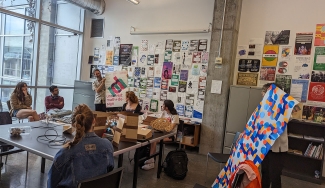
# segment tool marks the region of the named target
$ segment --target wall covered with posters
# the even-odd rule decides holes
[[[105,74],[117,71],[121,71],[123,66],[127,72],[128,76],[127,84],[130,90],[135,91],[141,100],[143,108],[152,112],[159,111],[162,105],[162,101],[168,98],[173,100],[181,116],[202,118],[205,91],[206,75],[208,63],[210,45],[211,33],[202,34],[146,35],[130,35],[130,27],[134,26],[137,30],[154,31],[189,30],[208,29],[209,25],[212,21],[213,17],[213,12],[214,0],[205,0],[201,1],[191,0],[180,0],[176,1],[170,0],[161,1],[157,0],[142,0],[140,4],[136,6],[125,1],[117,0],[108,0],[106,3],[106,9],[104,14],[99,16],[86,12],[81,79],[88,81],[93,80],[91,73],[93,69],[98,68]],[[104,37],[100,38],[90,38],[90,32],[92,19],[104,19]],[[168,8],[168,14],[165,12]]]
[[[325,2],[321,0],[315,0],[311,2],[299,0],[290,0],[284,1],[280,0],[268,1],[267,2],[256,0],[243,0],[238,42],[234,74],[234,84],[260,87],[267,82],[276,82],[283,86],[285,91],[289,93],[299,101],[304,103],[304,109],[309,108],[314,109],[308,106],[325,106],[325,21],[323,18],[325,14],[319,5]],[[303,115],[306,119],[313,120],[315,116],[309,117]]]

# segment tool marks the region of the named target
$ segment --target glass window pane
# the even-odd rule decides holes
[[[5,8],[3,9],[9,10],[16,13],[22,14],[27,16],[34,17],[36,16],[36,10],[37,0],[3,0],[1,1],[0,2],[0,8]]]
[[[5,35],[21,35],[25,34],[24,28],[25,24],[25,20],[23,19],[12,16],[6,15],[5,18],[6,19],[5,26]]]
[[[6,76],[11,76],[15,77],[20,78],[21,72],[20,74],[21,68],[21,61],[22,55],[23,37],[5,37],[4,41],[3,60],[3,75]]]
[[[15,88],[2,88],[1,91],[2,91],[1,94],[1,100],[2,102],[6,102],[6,101],[10,100],[10,96],[14,89]],[[19,82],[17,81],[7,80],[3,80],[2,83],[2,85],[15,85]],[[6,106],[5,104],[4,106]]]
[[[41,14],[42,14],[42,20],[60,25],[69,28],[80,31],[84,30],[83,29],[82,25],[83,19],[83,14],[84,10],[81,8],[73,4],[68,3],[64,1],[50,0],[42,0],[42,6],[43,6]]]

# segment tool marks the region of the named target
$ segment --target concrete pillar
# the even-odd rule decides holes
[[[221,152],[222,148],[226,118],[228,99],[229,88],[232,83],[233,74],[235,65],[238,34],[241,12],[242,0],[227,0],[226,7],[223,36],[221,48],[221,55],[223,62],[221,68],[215,68],[215,59],[218,55],[219,46],[222,23],[224,4],[225,0],[215,0],[213,23],[212,24],[212,31],[210,51],[210,55],[208,71],[206,91],[203,120],[201,129],[199,153],[202,154],[207,154],[207,152]],[[222,80],[222,94],[211,94],[211,84],[212,80]]]

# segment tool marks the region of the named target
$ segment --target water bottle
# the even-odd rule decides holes
[[[12,136],[26,135],[30,134],[32,130],[30,126],[18,126],[14,127],[10,127],[9,129],[9,132],[11,135]]]

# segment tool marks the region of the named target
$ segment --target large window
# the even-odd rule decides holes
[[[50,94],[48,88],[51,85],[57,85],[60,89],[60,93],[65,99],[67,109],[71,109],[72,103],[73,86],[74,80],[79,79],[80,75],[80,64],[82,44],[82,34],[84,18],[84,10],[76,6],[65,1],[55,0],[0,0],[0,98],[4,109],[7,105],[6,102],[9,98],[16,84],[22,81],[27,83],[31,89],[34,107],[39,113],[45,110],[44,101],[45,96]]]

